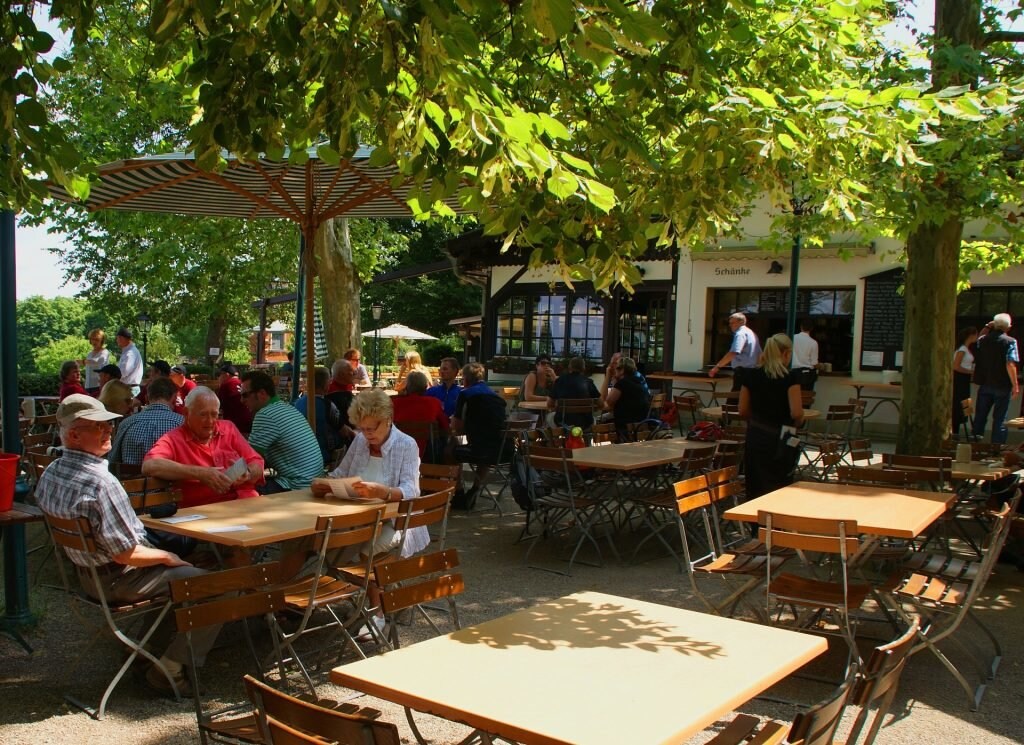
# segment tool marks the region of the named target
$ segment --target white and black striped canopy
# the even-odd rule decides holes
[[[91,211],[110,209],[242,218],[275,218],[291,220],[306,228],[316,229],[325,219],[337,217],[381,217],[404,218],[414,216],[406,202],[413,186],[410,180],[400,177],[395,166],[370,166],[369,159],[373,149],[361,146],[354,155],[334,166],[319,159],[315,148],[310,148],[307,163],[299,165],[264,159],[242,162],[230,154],[223,155],[229,164],[222,172],[209,172],[198,169],[192,153],[175,153],[142,157],[107,163],[98,168],[100,179],[92,184],[90,194],[84,205]],[[55,198],[72,203],[79,202],[59,185],[51,184],[50,191]],[[453,196],[445,202],[454,211],[464,213]]]

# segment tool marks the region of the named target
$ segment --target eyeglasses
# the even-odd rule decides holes
[[[371,427],[363,427],[361,426],[358,428],[360,432],[364,434],[364,436],[370,436],[376,432],[384,426],[388,424],[388,420],[384,419],[385,420],[379,420],[377,424]]]
[[[85,420],[85,423],[77,424],[73,429],[78,431],[87,429],[105,431],[112,431],[114,424],[110,421],[91,421]]]

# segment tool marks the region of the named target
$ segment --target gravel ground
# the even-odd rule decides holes
[[[93,703],[122,658],[118,646],[106,632],[96,636],[89,628],[91,613],[80,618],[62,593],[41,586],[56,581],[53,559],[39,567],[41,551],[31,557],[30,576],[36,583],[31,602],[39,623],[26,634],[36,651],[31,657],[4,636],[0,639],[0,743],[7,745],[40,745],[44,743],[191,743],[199,741],[192,705],[154,698],[134,676],[126,679],[113,695],[105,721],[97,722],[64,703],[62,696],[70,691]],[[521,513],[499,517],[491,511],[469,514],[455,513],[450,521],[448,544],[460,550],[467,589],[458,602],[463,625],[473,624],[576,591],[593,590],[693,609],[703,610],[671,558],[654,559],[637,565],[611,563],[603,568],[575,565],[572,578],[527,568],[522,561],[526,545],[514,543],[522,526]],[[1024,623],[1023,575],[1010,565],[999,565],[977,613],[1002,638],[1005,656],[996,679],[987,692],[980,712],[970,712],[961,689],[933,656],[926,653],[915,656],[906,669],[900,690],[878,743],[1017,743],[1024,740],[1021,633]],[[235,703],[244,699],[240,678],[250,665],[242,646],[228,644],[213,651],[202,676],[209,695],[216,700]],[[383,718],[399,725],[404,741],[414,742],[400,707],[328,684],[324,670],[317,688],[321,696],[338,700],[354,697],[355,704],[380,709]],[[824,698],[830,689],[814,682],[791,680],[780,684],[771,694],[808,703]],[[464,727],[422,715],[418,720],[425,735],[440,744],[458,742],[469,731]],[[756,699],[742,708],[745,713],[790,720],[797,709]],[[842,656],[835,652],[814,665],[817,672],[837,677],[842,666]],[[533,558],[559,565],[554,545],[541,545]],[[426,637],[425,623],[401,629],[404,641]],[[856,712],[848,709],[839,736],[844,735]],[[30,546],[42,540],[37,526],[30,533]],[[488,678],[478,671],[466,671],[486,686]],[[679,681],[680,697],[695,682]],[[705,732],[692,741],[703,742],[711,735]]]

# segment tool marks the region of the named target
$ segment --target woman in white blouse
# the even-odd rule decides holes
[[[978,334],[977,329],[973,327],[968,327],[960,331],[957,340],[957,347],[953,360],[953,385],[952,430],[953,435],[957,436],[965,418],[963,413],[962,402],[966,399],[971,398],[971,383],[974,367],[974,356],[969,347],[977,340]]]
[[[110,352],[105,348],[105,332],[99,328],[94,328],[89,333],[88,338],[93,348],[80,364],[85,372],[85,388],[88,393],[96,396],[100,391],[101,386],[98,376],[98,371],[109,363]]]

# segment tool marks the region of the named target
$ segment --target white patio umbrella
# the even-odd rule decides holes
[[[403,324],[395,323],[383,328],[361,333],[365,337],[374,337],[375,341],[375,346],[374,355],[375,359],[374,378],[374,385],[377,381],[377,370],[379,351],[376,346],[376,340],[380,338],[388,338],[392,339],[397,354],[398,339],[425,340],[435,340],[438,338],[431,335],[411,328]]]

